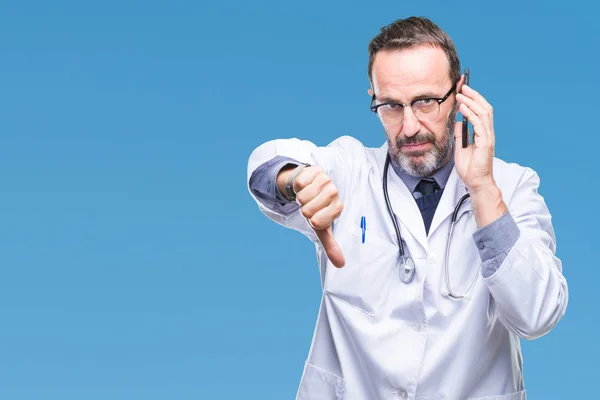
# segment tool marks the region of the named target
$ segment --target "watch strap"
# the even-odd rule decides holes
[[[285,192],[284,194],[287,199],[291,201],[296,201],[296,194],[293,188],[293,183],[296,178],[304,168],[310,166],[310,164],[302,163],[297,166],[292,172],[288,178],[287,184],[284,188]]]

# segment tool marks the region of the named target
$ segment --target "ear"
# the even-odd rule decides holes
[[[373,92],[372,88],[369,88],[368,91],[369,96],[370,96],[372,97],[374,92]]]
[[[461,93],[463,84],[465,79],[464,74],[462,74],[460,79],[458,83],[457,84],[456,93]]]

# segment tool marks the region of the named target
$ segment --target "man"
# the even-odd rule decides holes
[[[369,45],[370,108],[378,115],[388,139],[381,148],[367,148],[353,138],[343,136],[324,148],[298,139],[277,139],[259,146],[250,157],[248,169],[249,190],[263,213],[276,222],[303,233],[316,244],[323,288],[320,310],[311,348],[298,391],[298,399],[489,399],[512,400],[525,398],[519,339],[534,339],[548,333],[564,315],[569,295],[560,260],[555,257],[555,238],[548,209],[538,192],[539,178],[533,170],[494,158],[494,127],[492,107],[479,92],[464,84],[457,52],[451,39],[436,25],[427,19],[410,17],[385,26]],[[458,110],[472,123],[474,142],[462,147],[462,122],[455,123]],[[451,244],[447,237],[454,219]]]

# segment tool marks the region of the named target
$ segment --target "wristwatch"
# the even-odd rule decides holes
[[[302,163],[296,167],[293,171],[288,178],[287,184],[284,188],[285,193],[283,193],[286,198],[291,201],[296,201],[296,194],[293,188],[294,181],[301,171],[305,168],[310,166],[310,164]]]

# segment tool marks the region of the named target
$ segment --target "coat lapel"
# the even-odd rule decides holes
[[[445,220],[451,216],[460,200],[468,191],[465,185],[458,175],[455,166],[453,168],[447,182],[443,193],[433,218],[430,229],[430,236],[434,233],[436,229],[440,227]],[[461,207],[458,215],[472,209],[472,205],[470,201],[465,201]]]
[[[405,184],[390,164],[387,173],[389,198],[394,213],[403,226],[400,226],[401,235],[405,238],[406,232],[402,230],[408,230],[424,249],[427,249],[427,239],[423,220],[420,211],[412,194]],[[380,163],[381,171],[383,171],[388,148],[387,144],[381,147],[378,159]],[[397,242],[394,234],[394,242]],[[383,175],[383,179],[387,178]]]
[[[428,242],[424,224],[420,211],[412,194],[390,164],[387,175],[389,198],[394,212],[397,218],[426,251],[428,248]],[[455,167],[453,167],[432,221],[429,232],[430,236],[439,228],[446,219],[451,217],[455,207],[463,196],[468,192],[467,188],[458,175]],[[387,143],[379,148],[379,153],[377,158],[382,172],[383,170],[388,149]],[[459,215],[472,209],[472,205],[470,201],[466,201],[460,208]],[[405,235],[401,226],[401,235]],[[394,235],[393,241],[397,242]]]

